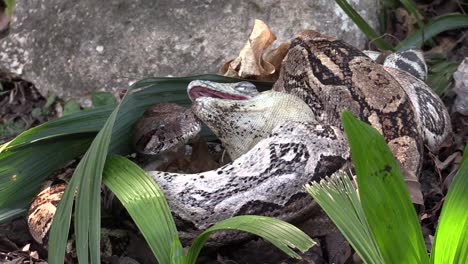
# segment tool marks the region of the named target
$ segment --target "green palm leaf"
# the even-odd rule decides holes
[[[464,158],[462,163],[449,188],[442,210],[439,220],[439,224],[437,228],[431,256],[431,263],[468,263],[468,211],[466,207],[468,203],[468,162],[466,157],[468,156],[468,144],[464,151]]]
[[[8,150],[42,140],[49,139],[53,139],[60,140],[61,137],[79,134],[87,134],[90,136],[94,137],[99,130],[100,130],[114,108],[116,106],[107,106],[72,114],[53,120],[47,122],[25,131],[12,140],[0,146],[0,153],[6,152]]]
[[[103,181],[111,190],[123,204],[145,238],[159,263],[171,263],[171,257],[174,255],[183,255],[183,249],[179,241],[175,224],[172,218],[171,212],[162,192],[149,176],[137,165],[125,158],[118,156],[112,156],[108,158],[104,171]]]
[[[216,231],[223,230],[239,230],[257,235],[268,241],[287,254],[291,257],[300,258],[300,256],[292,249],[297,249],[302,252],[306,251],[314,245],[316,245],[314,241],[299,229],[288,223],[274,218],[261,216],[245,215],[230,218],[222,221],[207,229],[194,240],[188,252],[186,262],[188,264],[195,264],[197,258],[204,244],[208,239],[210,234]]]
[[[78,137],[73,135],[64,137],[64,141],[66,141],[66,146],[61,142],[57,142],[52,139],[47,139],[19,147],[6,152],[0,153],[0,222],[4,222],[10,219],[22,214],[26,211],[26,207],[31,201],[32,196],[37,193],[44,180],[56,170],[63,166],[72,159],[77,158],[84,153],[91,143],[92,138],[88,137]]]
[[[427,58],[428,67],[429,69],[427,83],[439,96],[443,96],[451,85],[453,81],[453,74],[457,69],[460,63],[449,61],[445,56],[438,54],[433,54]]]
[[[420,28],[415,32],[399,43],[395,50],[401,51],[406,50],[412,48],[419,48],[423,45],[425,41],[432,38],[442,32],[449,30],[464,28],[468,28],[468,15],[456,14],[448,14],[433,19],[427,23],[424,27]]]
[[[337,172],[337,173],[318,182],[314,182],[309,185],[306,185],[306,189],[313,198],[322,208],[334,223],[343,235],[355,250],[365,263],[373,263],[377,264],[384,263],[384,261],[368,223],[360,202],[358,196],[357,192],[350,179],[344,172]]]
[[[50,233],[49,252],[49,263],[62,263],[64,259],[66,242],[68,236],[74,196],[76,191],[75,216],[75,228],[77,255],[79,263],[88,263],[90,258],[91,263],[100,263],[100,190],[102,173],[106,159],[113,128],[119,109],[120,104],[112,113],[94,140],[77,167],[57,209],[52,225]],[[121,105],[126,102],[124,97]]]
[[[415,210],[411,201],[398,164],[392,154],[382,136],[372,127],[358,120],[350,112],[346,111],[342,114],[342,121],[350,145],[353,163],[356,171],[361,203],[368,222],[382,255],[386,263],[429,263],[421,230]]]

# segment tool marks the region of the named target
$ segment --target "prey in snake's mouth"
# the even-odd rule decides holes
[[[259,94],[258,90],[256,88],[253,84],[248,82],[228,83],[218,83],[207,81],[203,81],[197,80],[190,83],[187,90],[189,98],[194,102],[197,98],[206,97],[229,100],[247,100]]]
[[[188,95],[193,102],[191,110],[201,122],[208,126],[222,142],[232,160],[234,160],[251,149],[261,140],[267,138],[275,127],[287,121],[315,121],[314,114],[308,105],[298,97],[289,94],[273,91],[258,92],[254,84],[248,82],[228,83],[218,83],[207,81],[193,81],[188,86]]]

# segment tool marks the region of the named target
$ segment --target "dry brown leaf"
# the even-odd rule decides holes
[[[29,255],[31,257],[36,260],[39,259],[39,255],[37,251],[31,251]]]
[[[441,36],[436,38],[437,40],[437,45],[427,52],[427,53],[432,54],[432,53],[436,54],[439,53],[443,54],[447,54],[453,50],[463,39],[464,38],[457,39],[453,37],[449,36]]]
[[[404,31],[406,32],[406,35],[409,35],[417,30],[417,20],[414,16],[409,14],[404,8],[397,8],[395,12],[398,21],[402,21],[403,22],[402,26]]]
[[[220,70],[220,74],[231,77],[235,77],[247,79],[271,80],[273,75],[277,75],[281,62],[285,55],[290,44],[284,43],[277,48],[269,52],[264,56],[266,49],[276,40],[276,36],[272,33],[268,27],[263,21],[256,19],[251,35],[237,58],[229,61],[224,64]]]
[[[235,60],[230,60],[223,64],[223,65],[218,72],[219,74],[230,77],[238,77],[237,75],[237,71],[240,69],[233,69],[230,67],[232,62]]]
[[[422,209],[424,205],[423,193],[422,195],[421,187],[418,176],[414,172],[413,170],[416,169],[415,164],[413,160],[404,149],[397,143],[393,142],[389,142],[388,145],[393,154],[397,157],[399,157],[398,162],[400,166],[406,186],[407,186],[410,197],[413,203],[417,205],[421,205]],[[408,167],[402,166],[402,163],[408,165]]]
[[[451,169],[449,173],[446,177],[443,182],[443,188],[446,192],[458,170],[460,165],[463,157],[462,154],[456,156],[451,165]]]
[[[281,66],[282,62],[288,51],[291,44],[287,42],[283,42],[276,48],[272,50],[266,52],[264,56],[264,59],[273,65],[275,69],[275,71],[272,75],[266,76],[270,80],[275,81],[278,79]]]
[[[191,160],[190,165],[190,169],[191,173],[197,173],[206,171],[213,170],[220,167],[220,164],[216,162],[210,153],[207,142],[204,138],[200,137],[193,141]]]
[[[246,77],[267,75],[274,72],[274,66],[269,63],[264,61],[262,58],[264,50],[269,47],[276,37],[269,29],[267,25],[262,20],[255,20],[254,28],[247,42],[241,51],[239,57],[230,62],[226,72],[222,73],[222,74],[233,77],[241,77],[246,78]],[[224,70],[227,66],[223,66]]]
[[[446,158],[445,159],[444,161],[438,160],[440,159],[436,156],[432,155],[434,160],[435,166],[439,171],[441,171],[445,169],[450,165],[452,165],[457,159],[457,161],[461,159],[461,155],[462,156],[460,152],[454,152]]]
[[[21,251],[26,252],[28,252],[30,248],[30,245],[32,244],[29,243],[27,244],[26,245],[22,247]]]
[[[421,185],[418,178],[414,173],[410,172],[402,167],[401,166],[401,171],[402,171],[405,183],[408,189],[409,194],[413,204],[419,205],[422,210],[424,207],[424,200],[423,195],[421,189]]]

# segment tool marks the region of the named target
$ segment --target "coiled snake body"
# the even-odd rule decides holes
[[[421,80],[397,69],[387,68],[376,63],[359,50],[341,41],[314,31],[304,31],[294,39],[283,62],[279,78],[272,91],[258,93],[245,83],[239,86],[201,81],[192,82],[187,90],[193,102],[192,109],[196,116],[211,128],[224,144],[233,162],[218,169],[196,174],[180,174],[155,171],[149,172],[165,193],[171,208],[187,234],[196,233],[223,219],[236,215],[253,214],[272,216],[288,221],[293,221],[304,216],[315,206],[303,187],[307,183],[332,174],[341,168],[349,159],[349,148],[341,128],[340,113],[347,109],[362,120],[370,124],[381,133],[406,172],[416,176],[420,172],[423,144],[435,152],[451,131],[448,113],[440,100]]]

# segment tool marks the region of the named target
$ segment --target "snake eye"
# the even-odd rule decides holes
[[[243,92],[252,93],[256,93],[258,92],[255,85],[249,82],[245,81],[242,81],[238,83],[237,82],[234,88],[236,91]]]

